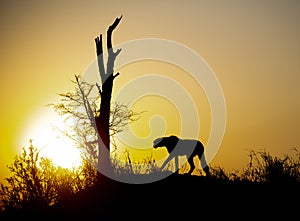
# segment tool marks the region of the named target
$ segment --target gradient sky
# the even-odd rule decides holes
[[[23,133],[36,118],[43,118],[46,104],[54,102],[58,99],[57,93],[72,89],[71,81],[75,74],[81,73],[95,58],[94,38],[101,33],[105,34],[108,27],[122,13],[123,18],[113,36],[114,45],[140,38],[163,38],[178,42],[192,49],[202,56],[214,71],[223,90],[227,108],[227,118],[226,129],[223,141],[213,163],[229,170],[244,168],[248,162],[249,150],[266,150],[273,155],[283,156],[292,152],[292,148],[299,148],[300,142],[299,130],[300,126],[300,92],[299,88],[300,76],[299,68],[300,48],[300,1],[280,1],[274,0],[250,1],[117,1],[1,1],[0,14],[0,26],[1,30],[0,43],[0,94],[1,108],[0,123],[0,179],[7,174],[6,165],[11,164],[14,156],[20,148]],[[126,82],[128,72],[124,71],[114,82]],[[205,143],[208,135],[205,131],[202,135]]]

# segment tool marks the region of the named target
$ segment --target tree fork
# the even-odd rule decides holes
[[[123,16],[118,17],[120,18],[116,18],[112,25],[108,27],[107,34],[107,45],[108,57],[106,70],[105,71],[103,56],[103,47],[102,34],[98,37],[95,38],[97,56],[98,60],[98,64],[99,72],[101,79],[101,87],[97,85],[100,95],[101,95],[100,112],[99,116],[96,117],[96,125],[100,138],[103,142],[99,142],[99,151],[104,147],[110,150],[110,138],[109,127],[111,106],[111,99],[112,95],[113,83],[114,79],[120,74],[113,74],[114,70],[114,63],[117,56],[121,51],[119,48],[116,52],[113,51],[112,42],[112,34],[118,25]]]

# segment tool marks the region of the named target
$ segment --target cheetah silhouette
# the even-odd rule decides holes
[[[187,160],[190,165],[190,169],[187,174],[191,174],[195,168],[195,165],[193,160],[197,155],[201,163],[201,166],[205,173],[207,177],[210,176],[209,166],[207,164],[205,159],[204,150],[204,145],[199,140],[191,139],[181,139],[174,135],[170,135],[172,136],[156,138],[153,142],[153,147],[156,148],[162,147],[166,147],[167,150],[169,154],[168,158],[165,160],[161,167],[161,170],[166,166],[168,162],[174,158],[175,158],[176,173],[177,171],[177,174],[179,169],[178,166],[178,157],[181,156],[186,156]]]

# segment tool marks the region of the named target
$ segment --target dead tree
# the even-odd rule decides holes
[[[121,49],[114,50],[112,46],[112,34],[118,25],[123,16],[118,17],[120,18],[116,18],[112,25],[108,27],[107,34],[107,51],[108,55],[106,69],[104,63],[103,48],[102,33],[98,38],[98,35],[95,39],[98,64],[99,72],[101,80],[101,84],[100,87],[97,83],[98,90],[101,96],[100,110],[100,114],[95,119],[97,129],[99,136],[99,140],[98,145],[99,149],[98,158],[98,167],[106,170],[110,168],[110,158],[109,154],[110,150],[110,138],[109,125],[110,119],[111,101],[113,86],[114,79],[120,74],[118,73],[114,74],[114,66],[115,60],[118,55],[121,51]]]

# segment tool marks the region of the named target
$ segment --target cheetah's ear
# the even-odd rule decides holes
[[[174,135],[170,135],[172,136],[169,136],[169,140],[171,145],[175,147],[177,144],[179,140],[180,139],[176,136]]]
[[[176,143],[179,139],[177,136],[173,135],[169,136],[170,139],[172,139],[172,141],[176,141]]]

